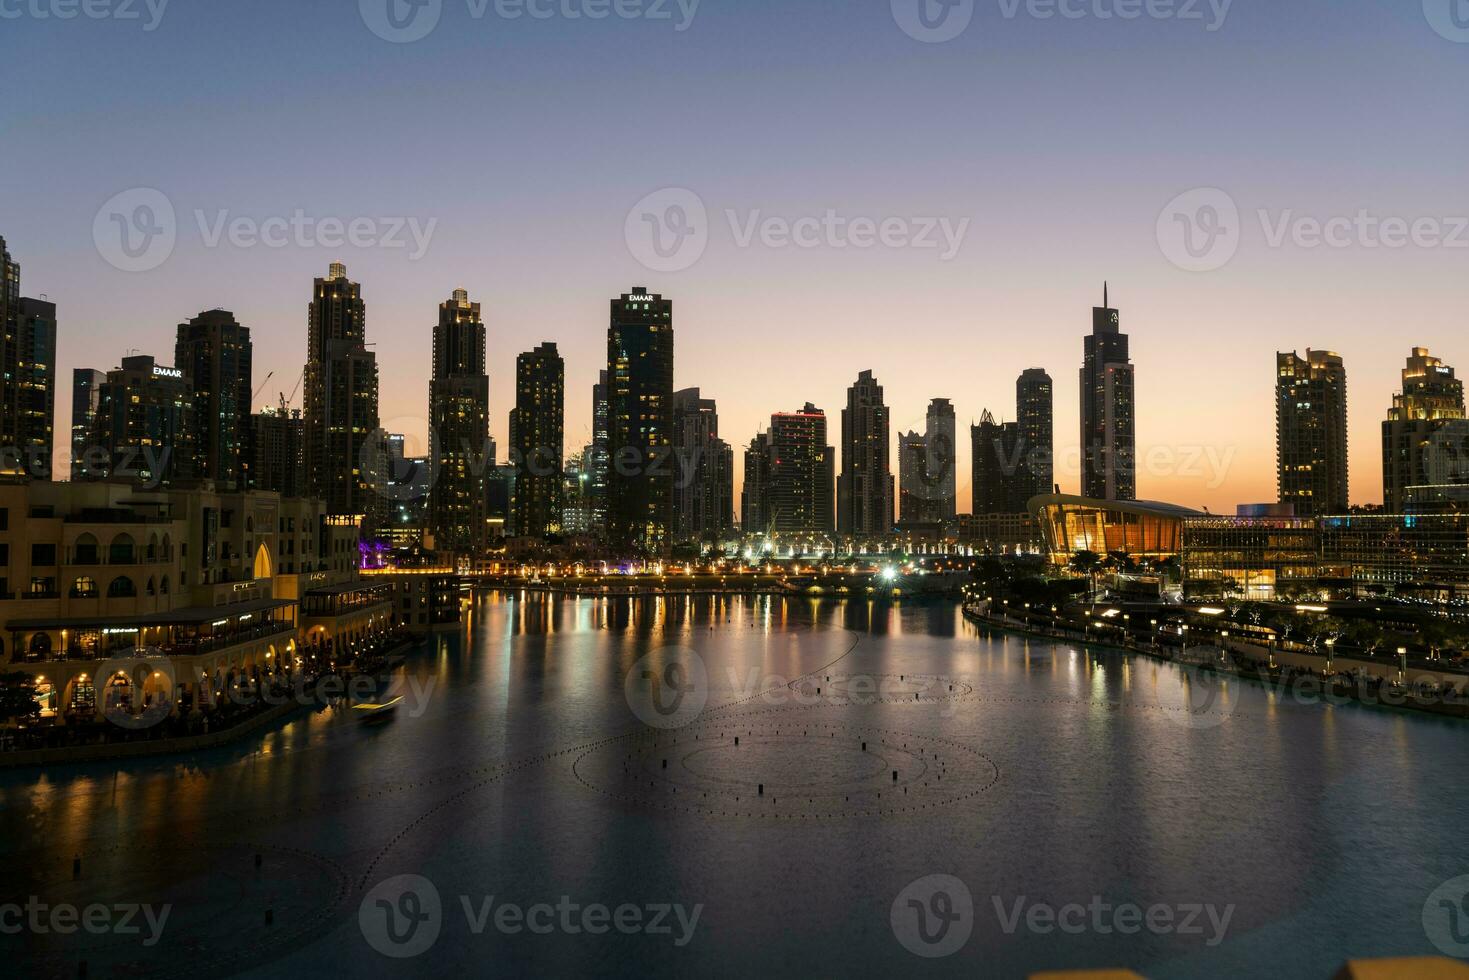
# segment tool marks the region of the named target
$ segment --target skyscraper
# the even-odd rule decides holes
[[[1131,500],[1136,498],[1136,474],[1134,370],[1129,358],[1128,336],[1120,332],[1119,311],[1110,307],[1107,290],[1104,284],[1104,306],[1093,310],[1092,332],[1084,341],[1084,363],[1080,373],[1081,407],[1082,494],[1088,497],[1111,500]]]
[[[733,525],[733,452],[731,447],[719,437],[717,408],[714,399],[703,399],[699,388],[679,390],[674,395],[674,428],[677,469],[674,484],[675,539],[680,542],[718,541]]]
[[[17,371],[18,344],[17,339],[20,291],[20,267],[12,259],[4,239],[0,237],[0,451],[8,451],[9,461],[0,458],[0,469],[14,470],[19,466],[14,451],[18,435],[15,423],[15,400],[14,381]]]
[[[947,398],[936,398],[931,400],[927,413],[924,445],[926,462],[924,474],[925,484],[930,494],[928,506],[931,520],[937,522],[952,521],[956,513],[956,473],[957,450],[955,410]]]
[[[97,468],[88,467],[87,477],[129,481],[148,488],[187,485],[197,479],[197,419],[193,387],[180,369],[158,365],[153,357],[142,355],[123,358],[120,367],[108,372],[100,389],[91,442],[101,451],[96,454]]]
[[[541,537],[562,532],[562,495],[564,435],[564,363],[554,343],[547,342],[517,358],[516,401],[512,422],[512,458],[517,467],[512,507],[516,534],[523,536]]]
[[[984,410],[979,423],[971,427],[972,463],[972,511],[975,515],[1024,513],[1031,494],[1031,476],[1021,461],[1024,455],[1024,434],[1019,422],[997,423],[989,410]]]
[[[304,375],[305,465],[310,495],[323,499],[330,515],[358,515],[364,518],[364,533],[371,533],[381,518],[382,502],[378,480],[385,478],[380,467],[368,465],[379,430],[378,373],[375,355],[366,348],[365,311],[360,285],[349,280],[343,264],[331,263],[328,276],[314,280],[313,297],[308,308],[308,357]]]
[[[1402,513],[1409,503],[1424,503],[1423,499],[1410,501],[1412,496],[1462,500],[1469,499],[1469,421],[1466,417],[1463,382],[1456,378],[1454,370],[1424,348],[1414,348],[1402,372],[1402,392],[1394,396],[1392,407],[1382,425],[1382,445],[1385,505],[1390,513]]]
[[[438,553],[480,558],[488,545],[486,475],[494,460],[487,457],[489,426],[489,382],[486,370],[486,328],[481,318],[480,303],[469,303],[467,291],[456,288],[451,299],[440,305],[437,323],[433,331],[433,364],[429,393],[430,450],[434,455],[434,477],[428,506],[429,524]]]
[[[855,536],[885,535],[892,530],[894,514],[894,483],[890,465],[889,411],[884,402],[883,388],[875,379],[871,370],[863,371],[847,393],[847,405],[842,414],[842,468],[838,483],[837,529],[840,534]]]
[[[1043,368],[1031,368],[1023,372],[1017,380],[1017,420],[1022,449],[1021,460],[1022,472],[1020,490],[1028,499],[1033,496],[1051,493],[1054,489],[1053,380]]]
[[[798,412],[772,414],[770,433],[770,461],[766,497],[768,509],[767,523],[774,532],[808,533],[829,533],[835,530],[833,493],[834,487],[834,451],[827,443],[826,415],[809,402]]]
[[[248,488],[247,470],[252,457],[249,442],[251,437],[252,347],[249,329],[238,323],[230,311],[215,308],[177,326],[174,366],[182,372],[194,391],[199,458],[193,469],[197,477],[214,482],[221,491]]]
[[[608,336],[608,380],[609,450],[608,539],[613,549],[654,555],[666,552],[671,540],[673,513],[673,414],[674,342],[671,301],[636,286],[632,291],[611,301],[611,319]]]
[[[1294,352],[1277,354],[1276,400],[1277,426],[1278,484],[1279,502],[1293,504],[1298,515],[1305,516],[1345,511],[1348,503],[1347,378],[1342,359],[1334,353],[1308,350],[1304,360]]]
[[[599,382],[593,386],[593,398],[592,441],[586,469],[589,483],[590,531],[600,537],[605,537],[607,531],[609,478],[609,445],[608,372],[603,370],[599,372]]]
[[[24,471],[33,478],[50,479],[54,444],[54,415],[57,323],[55,305],[45,301],[22,297],[17,303],[17,321],[14,336],[17,347],[12,384],[16,452]]]
[[[899,496],[898,507],[900,524],[928,523],[932,521],[931,492],[927,477],[928,455],[925,435],[911,431],[898,435],[898,450],[899,472],[898,476]]]
[[[303,495],[306,483],[304,468],[303,445],[304,424],[300,410],[289,410],[283,400],[279,408],[268,408],[251,415],[249,489],[274,492],[286,497],[299,497]]]
[[[741,496],[741,528],[744,534],[768,534],[771,530],[769,522],[769,502],[768,498],[770,471],[771,449],[769,434],[759,433],[752,439],[744,454],[744,478]]]
[[[87,479],[87,467],[86,456],[91,443],[99,403],[101,386],[106,380],[106,373],[94,369],[74,368],[73,372],[71,426],[71,480]]]

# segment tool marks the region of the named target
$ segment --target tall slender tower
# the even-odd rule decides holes
[[[770,433],[770,466],[767,492],[769,525],[773,531],[800,533],[829,533],[834,531],[833,487],[834,479],[834,451],[826,442],[827,430],[825,414],[809,402],[798,412],[772,414]]]
[[[57,321],[55,304],[42,300],[23,297],[18,300],[15,339],[17,346],[14,375],[11,380],[14,394],[15,443],[18,459],[27,474],[35,479],[51,479],[54,445],[54,415]]]
[[[894,482],[890,465],[889,408],[885,405],[883,388],[875,379],[872,370],[862,371],[847,393],[847,405],[842,414],[842,468],[838,483],[837,529],[840,534],[852,536],[884,535],[891,531],[894,518]]]
[[[602,369],[599,373],[599,380],[593,387],[593,409],[592,430],[593,436],[587,468],[590,504],[590,529],[593,534],[604,538],[607,532],[608,513],[609,469],[610,464],[609,449],[610,432],[609,427],[608,372]]]
[[[102,386],[106,381],[106,373],[97,370],[85,368],[73,368],[71,438],[71,480],[80,481],[88,477],[88,452],[93,449],[92,439]]]
[[[516,406],[512,414],[512,450],[517,469],[512,503],[516,534],[535,537],[562,533],[563,452],[564,448],[564,363],[555,344],[548,342],[517,357]]]
[[[359,284],[349,280],[343,263],[331,263],[327,277],[314,280],[313,297],[308,308],[308,358],[304,374],[305,465],[310,495],[324,499],[329,514],[362,516],[364,534],[372,533],[379,523],[382,511],[381,467],[369,465],[379,428],[378,373],[375,355],[366,347],[365,308]]]
[[[905,524],[932,522],[932,508],[930,504],[932,494],[927,475],[928,454],[925,435],[911,431],[898,435],[898,476],[899,498],[898,502],[899,522]]]
[[[199,458],[193,472],[201,479],[213,481],[221,491],[248,488],[248,469],[252,459],[251,446],[252,347],[249,328],[238,323],[232,312],[217,309],[204,312],[176,328],[175,367],[182,371],[194,391]]]
[[[768,534],[771,530],[769,516],[769,488],[771,447],[769,435],[761,432],[752,439],[744,454],[744,478],[741,496],[741,529],[744,534]]]
[[[451,299],[440,304],[437,324],[433,332],[433,365],[429,392],[430,450],[434,455],[436,474],[430,493],[428,521],[436,552],[479,559],[488,546],[486,477],[488,469],[494,462],[489,445],[489,382],[486,370],[486,329],[481,317],[481,304],[469,302],[467,291],[456,288]]]
[[[1053,382],[1048,373],[1042,368],[1032,368],[1023,372],[1017,380],[1017,420],[1019,432],[1021,477],[1017,488],[1026,498],[1051,493],[1054,488]]]
[[[1093,310],[1092,333],[1084,339],[1084,365],[1080,373],[1081,406],[1082,492],[1084,496],[1109,500],[1131,500],[1136,498],[1136,472],[1134,370],[1129,357],[1128,336],[1121,332],[1119,311],[1110,307],[1107,288],[1104,283],[1104,306]]]
[[[674,392],[674,428],[676,444],[677,466],[674,491],[676,539],[681,542],[718,541],[733,525],[733,450],[719,435],[717,406],[715,400],[702,398],[700,389],[692,388]]]
[[[927,409],[925,440],[925,486],[929,493],[929,520],[936,522],[952,521],[956,515],[957,458],[956,421],[954,408],[947,398],[934,398]]]
[[[673,455],[674,338],[671,301],[637,286],[612,301],[608,341],[609,488],[608,501],[609,544],[618,550],[658,556],[670,548],[673,526],[673,493],[675,462]]]
[[[1304,359],[1293,352],[1277,354],[1276,404],[1277,420],[1278,486],[1280,502],[1293,504],[1298,515],[1307,516],[1346,511],[1348,502],[1347,378],[1342,358],[1335,353],[1308,350]]]
[[[17,372],[18,348],[17,338],[20,291],[20,267],[12,259],[4,239],[0,237],[0,450],[10,449],[12,457],[18,434],[15,422],[15,394],[13,382]],[[0,461],[0,469],[11,469],[16,464]]]

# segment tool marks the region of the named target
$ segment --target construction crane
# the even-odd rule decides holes
[[[289,397],[285,396],[282,392],[281,399],[282,410],[294,400],[301,387],[304,377],[305,368],[303,367],[301,374],[299,375],[296,383]]]
[[[263,390],[265,386],[273,376],[274,371],[270,371],[267,375],[258,388],[253,393],[251,397],[251,404],[253,405]]]

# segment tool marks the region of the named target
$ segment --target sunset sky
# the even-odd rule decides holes
[[[885,387],[895,431],[920,428],[928,399],[950,397],[964,426],[986,409],[1013,419],[1015,376],[1039,365],[1055,377],[1058,480],[1074,492],[1082,338],[1107,279],[1137,364],[1139,496],[1220,510],[1274,497],[1273,363],[1275,350],[1335,349],[1349,369],[1353,501],[1381,501],[1378,428],[1412,345],[1469,371],[1469,234],[1454,217],[1469,215],[1464,93],[1469,47],[1436,33],[1420,2],[1235,0],[1217,31],[1207,1],[1200,20],[1102,17],[1118,0],[1086,0],[1083,18],[1036,18],[1008,0],[979,1],[967,30],[946,43],[923,43],[903,32],[888,2],[704,0],[684,31],[678,3],[666,19],[531,17],[474,16],[466,0],[444,0],[439,25],[420,41],[393,44],[370,31],[356,0],[173,3],[157,22],[129,20],[23,16],[0,23],[1,233],[22,269],[22,292],[59,305],[58,449],[67,443],[72,368],[112,368],[132,348],[171,364],[175,325],[209,307],[227,307],[253,331],[256,384],[275,371],[256,407],[293,388],[305,357],[305,313],[312,280],[338,259],[363,286],[370,337],[380,358],[383,426],[422,439],[435,308],[460,286],[482,305],[489,330],[492,428],[503,449],[515,354],[551,339],[567,359],[567,451],[590,440],[591,388],[604,361],[609,298],[641,285],[675,300],[676,381],[719,401],[721,435],[740,451],[771,414],[812,402],[827,411],[834,446],[847,385],[869,367]],[[956,256],[924,248],[741,245],[738,234],[752,219],[822,217],[829,209],[846,219],[970,222]],[[290,217],[299,209],[310,219],[404,218],[434,229],[421,258],[407,248],[207,243],[219,219]],[[664,188],[689,188],[708,207],[708,249],[692,268],[660,273],[640,264],[623,231],[633,205]],[[1221,188],[1241,212],[1238,254],[1213,272],[1183,271],[1159,247],[1160,213],[1193,188]],[[160,266],[140,273],[116,269],[93,240],[103,202],[136,187],[160,190],[176,212],[177,246]],[[1354,230],[1340,247],[1270,239],[1283,219],[1353,217],[1364,211],[1376,219],[1434,220],[1450,243],[1376,247]],[[960,458],[960,511],[969,509],[967,437]]]

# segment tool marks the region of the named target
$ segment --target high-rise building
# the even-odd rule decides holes
[[[1121,332],[1119,310],[1110,307],[1107,290],[1104,285],[1104,306],[1093,310],[1092,332],[1084,341],[1084,363],[1080,373],[1081,408],[1082,494],[1087,497],[1110,500],[1132,500],[1136,498],[1136,470],[1134,369],[1129,357],[1129,337]]]
[[[931,502],[932,491],[927,478],[928,454],[925,435],[911,431],[898,435],[899,488],[898,517],[901,524],[929,523],[933,520]]]
[[[100,451],[96,457],[97,466],[88,468],[86,477],[125,480],[150,488],[187,486],[198,478],[194,468],[198,460],[196,413],[192,385],[180,369],[158,365],[154,357],[143,355],[123,358],[120,367],[109,372],[100,388],[98,407],[91,441]]]
[[[12,380],[14,427],[16,456],[25,474],[38,479],[50,479],[54,446],[54,416],[57,326],[55,305],[42,300],[21,297],[17,305],[17,321],[14,336],[17,349]]]
[[[1017,420],[1023,453],[1021,459],[1021,491],[1028,497],[1052,493],[1054,489],[1054,457],[1053,382],[1048,373],[1042,368],[1031,368],[1023,372],[1017,380]]]
[[[572,454],[566,459],[563,471],[561,523],[563,535],[581,535],[590,534],[592,530],[592,494],[590,467],[592,448],[589,444],[579,453]]]
[[[869,371],[862,371],[847,393],[847,405],[842,414],[842,468],[838,483],[837,529],[840,534],[852,536],[885,535],[892,530],[894,515],[894,482],[890,465],[889,411],[884,402],[883,388]]]
[[[772,531],[794,533],[832,533],[835,529],[834,498],[834,449],[827,444],[826,414],[809,402],[798,412],[773,414],[771,418],[769,474],[766,497],[768,504],[767,522]]]
[[[926,463],[925,474],[932,492],[930,503],[933,521],[952,521],[956,513],[956,491],[957,448],[955,411],[949,400],[944,398],[931,399],[927,412],[925,439]]]
[[[674,494],[675,539],[680,542],[718,541],[731,529],[733,522],[733,452],[731,447],[719,437],[717,408],[714,399],[703,399],[698,388],[679,390],[674,395],[674,425],[676,464]]]
[[[564,430],[564,363],[555,343],[547,342],[517,358],[516,403],[512,419],[512,450],[517,469],[513,501],[515,533],[522,536],[540,537],[562,533],[562,481]]]
[[[674,340],[671,301],[637,286],[611,302],[611,318],[608,336],[608,401],[609,449],[608,540],[614,549],[653,555],[665,553],[671,542],[673,515],[673,412]]]
[[[330,515],[361,515],[364,535],[373,533],[383,514],[380,481],[384,477],[381,466],[369,465],[379,436],[378,370],[375,355],[366,348],[365,311],[360,285],[349,280],[343,263],[331,263],[327,277],[314,280],[313,297],[308,308],[308,357],[304,375],[305,463],[310,495],[324,500]]]
[[[14,381],[17,371],[18,345],[17,338],[20,292],[20,268],[9,253],[4,239],[0,237],[0,449],[15,446],[17,434],[14,411],[15,400]]]
[[[605,536],[607,529],[609,473],[610,459],[609,455],[608,372],[602,369],[599,373],[598,383],[593,386],[593,399],[592,440],[587,468],[591,514],[590,531],[599,536]]]
[[[770,436],[766,433],[759,433],[752,439],[744,454],[744,478],[741,495],[741,528],[744,534],[769,534],[771,530],[768,493],[769,488],[771,453]]]
[[[91,442],[99,403],[101,386],[106,380],[106,373],[94,369],[74,368],[73,373],[71,426],[71,480],[86,480],[88,466],[86,458]]]
[[[974,515],[1017,514],[1026,513],[1026,505],[1031,496],[1031,476],[1021,461],[1024,454],[1024,433],[1019,422],[997,423],[990,411],[985,409],[978,424],[971,426],[972,468],[972,511]]]
[[[290,498],[304,496],[306,482],[304,470],[303,441],[304,425],[300,409],[288,410],[283,400],[279,408],[268,408],[251,415],[251,461],[249,476],[251,490],[275,492]]]
[[[1454,369],[1431,355],[1426,348],[1414,348],[1402,372],[1402,392],[1394,396],[1392,407],[1382,425],[1382,445],[1385,506],[1389,513],[1403,513],[1412,498],[1420,498],[1431,488],[1432,496],[1442,500],[1469,501],[1469,460],[1464,453],[1469,447],[1469,420],[1466,416],[1463,382],[1456,378]]]
[[[196,477],[214,482],[220,491],[244,490],[249,486],[248,467],[253,455],[248,444],[251,436],[252,348],[249,329],[238,323],[232,312],[216,308],[178,325],[175,352],[175,367],[181,370],[194,391],[199,458],[194,467]]]
[[[1345,512],[1348,502],[1347,378],[1342,358],[1334,353],[1308,350],[1304,360],[1294,352],[1277,354],[1276,396],[1278,481],[1279,501],[1293,505],[1298,516]]]
[[[470,303],[466,290],[456,289],[451,300],[440,304],[438,322],[433,331],[433,364],[429,396],[430,443],[436,470],[429,501],[429,521],[435,550],[442,554],[481,557],[488,545],[486,473],[495,460],[487,458],[489,426],[489,382],[486,370],[486,331],[478,303]]]

